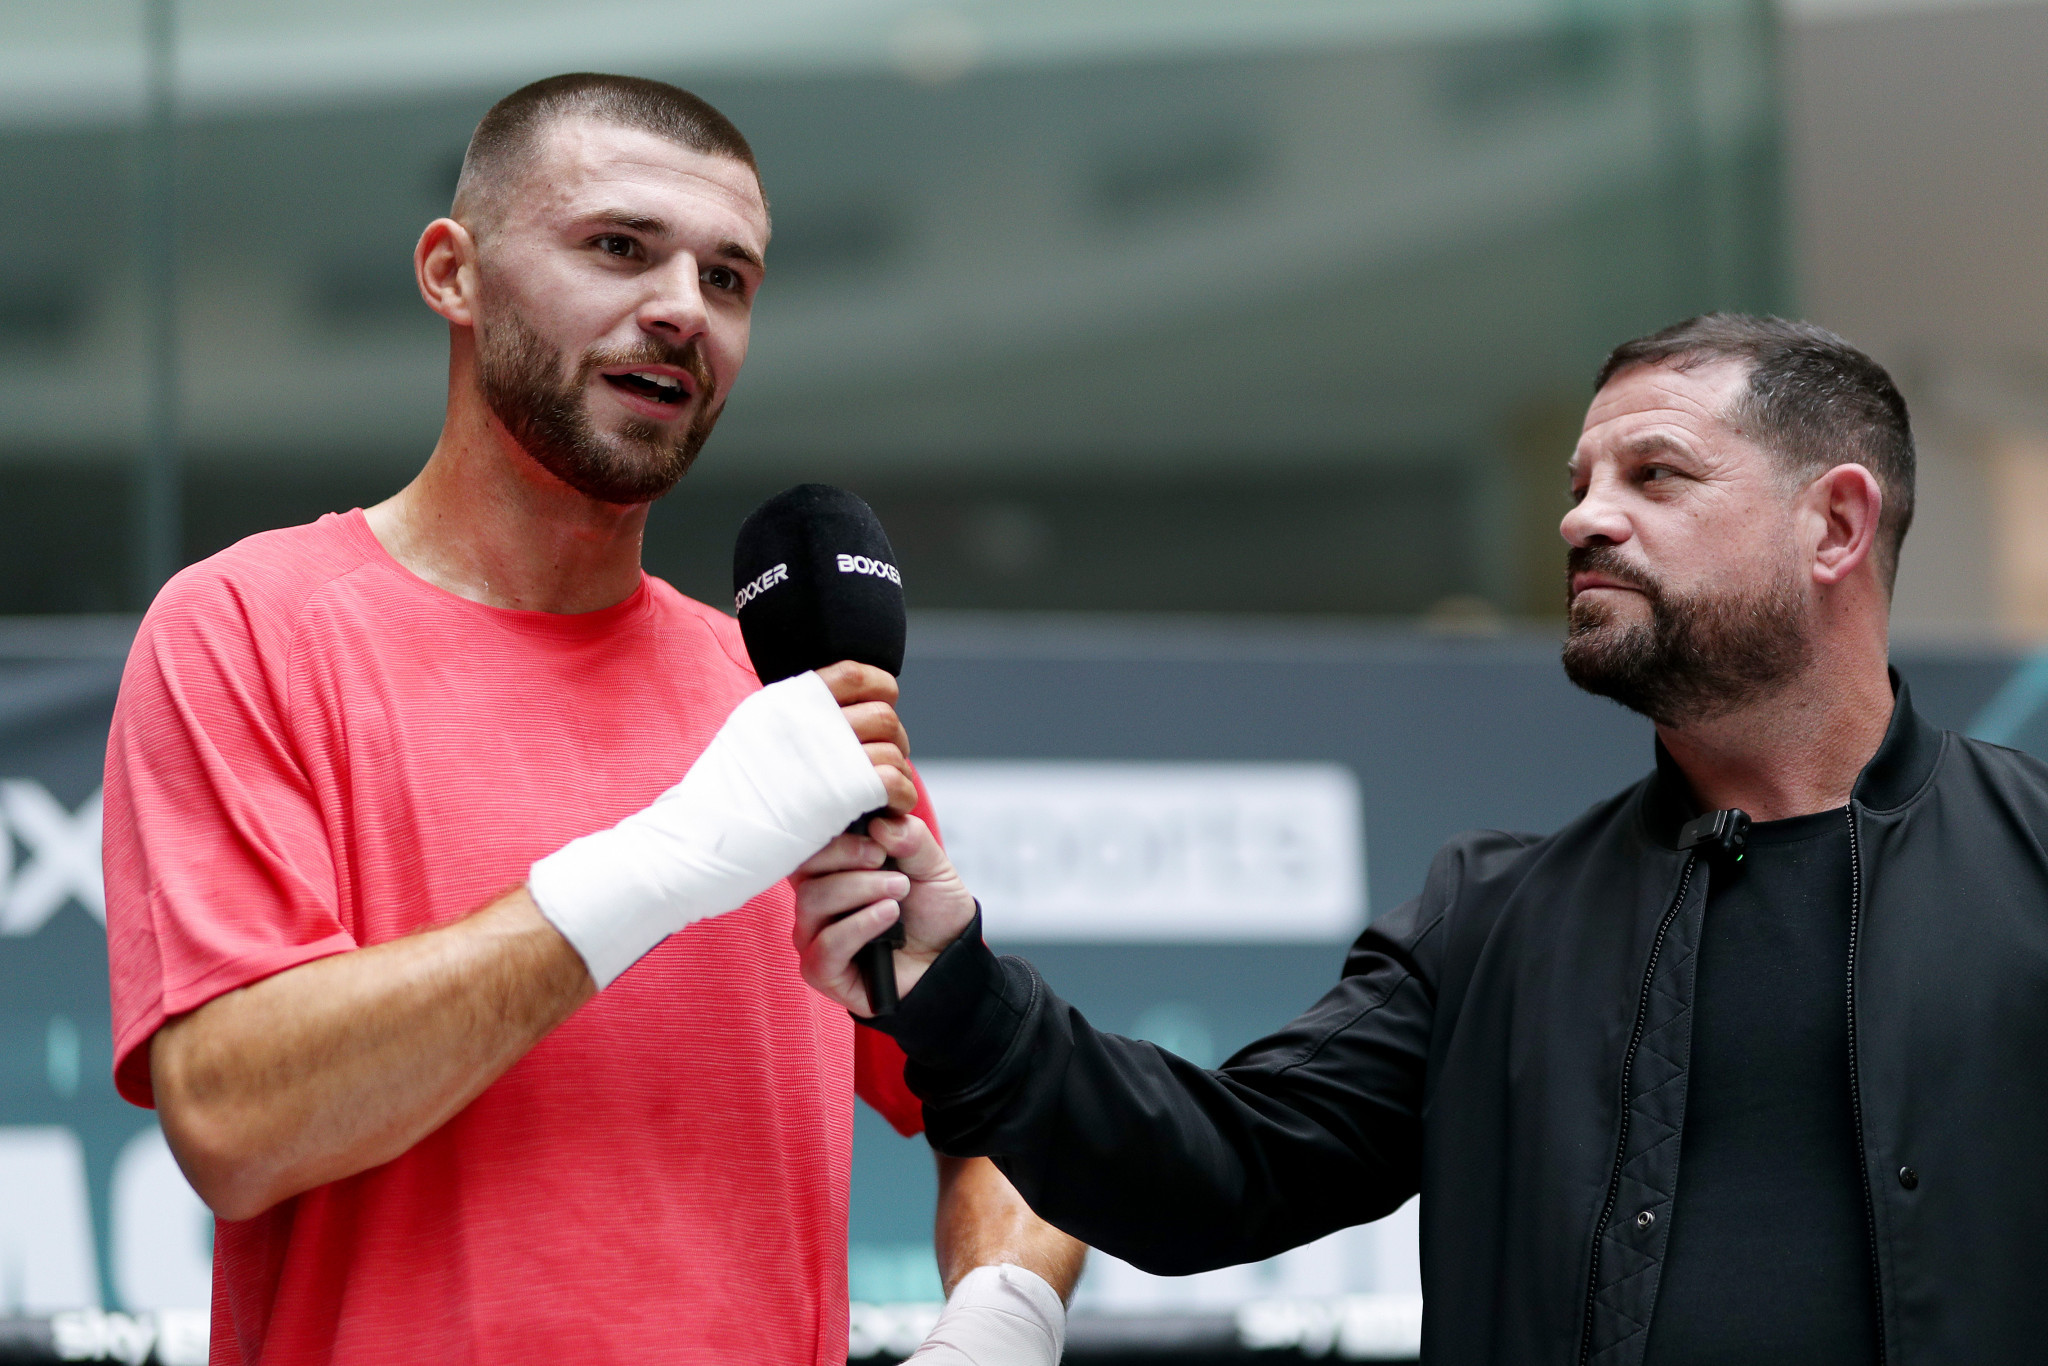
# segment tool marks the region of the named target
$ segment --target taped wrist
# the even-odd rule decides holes
[[[1044,1279],[1022,1267],[1007,1263],[975,1267],[955,1288],[934,1328],[909,1361],[920,1366],[1027,1366],[1056,1366],[1063,1351],[1067,1312],[1058,1295]]]
[[[740,703],[681,781],[650,805],[611,828],[574,841],[531,866],[527,887],[539,908],[578,952],[601,990],[666,936],[696,920],[735,909],[788,875],[859,816],[887,803],[883,783],[822,678],[807,671],[762,689]]]

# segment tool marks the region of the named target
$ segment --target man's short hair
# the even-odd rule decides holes
[[[535,153],[546,130],[566,118],[588,118],[649,133],[700,153],[739,160],[760,176],[754,155],[744,136],[723,114],[698,96],[670,84],[645,78],[595,73],[566,73],[531,83],[501,99],[483,116],[468,145],[456,187],[452,212],[475,231],[477,215],[490,217],[495,191],[517,177]]]
[[[1899,548],[1913,518],[1916,457],[1906,402],[1883,367],[1835,334],[1810,323],[1738,314],[1714,313],[1697,316],[1615,347],[1599,370],[1593,387],[1596,393],[1621,371],[1637,364],[1673,364],[1681,370],[1725,359],[1748,364],[1748,387],[1731,416],[1779,459],[1788,477],[1803,484],[1841,463],[1860,463],[1874,475],[1884,498],[1874,551],[1881,580],[1888,594],[1896,577]]]

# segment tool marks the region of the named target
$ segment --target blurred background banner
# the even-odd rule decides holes
[[[150,1113],[130,1106],[113,1092],[106,948],[100,870],[100,790],[108,724],[133,622],[58,620],[8,622],[0,627],[0,1041],[0,1316],[107,1307],[141,1311],[197,1309],[209,1303],[212,1219],[180,1175]]]
[[[950,842],[996,875],[986,925],[996,947],[1026,954],[1090,1020],[1209,1066],[1300,1012],[1334,982],[1357,924],[1415,894],[1440,841],[1471,826],[1548,831],[1649,768],[1648,724],[1569,687],[1548,632],[1478,638],[1363,626],[926,613],[913,618],[904,705]],[[0,1317],[88,1307],[136,1314],[205,1305],[212,1225],[176,1171],[152,1118],[112,1092],[97,800],[106,728],[132,620],[50,619],[0,623],[0,1244]],[[1076,1362],[1106,1332],[1203,1330],[1227,1344],[1289,1346],[1348,1338],[1366,1356],[1411,1355],[1420,1304],[1413,1208],[1260,1264],[1181,1278],[1158,1278],[1098,1255],[1076,1300]],[[934,1183],[928,1151],[857,1107],[849,1271],[870,1347],[887,1350],[941,1296],[931,1246]],[[2041,696],[2021,715],[2007,686],[2040,670],[2009,650],[1949,648],[1899,652],[1918,706],[1939,724],[1962,729],[2007,714],[2013,741],[2048,755]],[[1300,890],[1310,914],[1291,915],[1281,884]],[[1236,931],[1201,917],[1236,907]],[[1370,892],[1363,874],[1366,832],[1374,850]]]
[[[683,83],[730,113],[758,151],[775,224],[746,374],[699,466],[650,518],[647,566],[705,601],[724,601],[734,529],[767,493],[812,478],[857,489],[889,526],[915,613],[904,705],[951,841],[989,889],[990,936],[1030,957],[1093,1019],[1208,1064],[1293,1015],[1331,982],[1356,928],[1415,892],[1439,841],[1473,824],[1548,831],[1649,764],[1642,723],[1568,689],[1557,667],[1566,460],[1600,359],[1614,343],[1708,308],[1784,311],[1839,329],[1895,372],[1920,432],[1920,507],[1897,585],[1897,656],[1931,718],[2048,755],[2048,505],[2048,4],[2032,0],[1162,0],[651,0],[619,14],[553,0],[253,4],[243,0],[77,0],[0,7],[0,895],[0,1315],[91,1308],[65,1330],[117,1345],[137,1314],[203,1302],[211,1227],[145,1114],[112,1095],[96,845],[103,736],[133,618],[164,574],[254,532],[381,500],[416,472],[439,430],[446,330],[416,296],[408,256],[423,225],[445,209],[475,119],[519,83],[569,69],[615,70]],[[1075,1358],[1179,1340],[1387,1357],[1413,1340],[1414,1210],[1268,1263],[1169,1282],[1100,1258],[1082,1288]],[[851,1233],[856,1349],[901,1350],[935,1297],[928,1156],[861,1111]]]

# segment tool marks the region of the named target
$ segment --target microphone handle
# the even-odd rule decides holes
[[[904,946],[907,937],[900,916],[897,922],[856,951],[854,961],[862,977],[873,1016],[878,1018],[895,1015],[899,1001],[893,961],[893,951]],[[849,827],[848,833],[864,833],[871,818],[884,812],[879,810],[859,817]],[[882,867],[894,871],[898,866],[893,858],[886,858]]]
[[[899,1002],[893,958],[894,951],[905,943],[905,932],[900,920],[857,951],[856,959],[868,996],[872,1015],[878,1018],[892,1016],[896,1013]]]

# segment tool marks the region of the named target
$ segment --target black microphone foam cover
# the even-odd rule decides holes
[[[890,542],[870,507],[854,493],[829,485],[804,483],[774,496],[753,512],[740,528],[734,551],[735,608],[752,663],[763,685],[846,658],[900,674],[907,631],[901,578]]]

